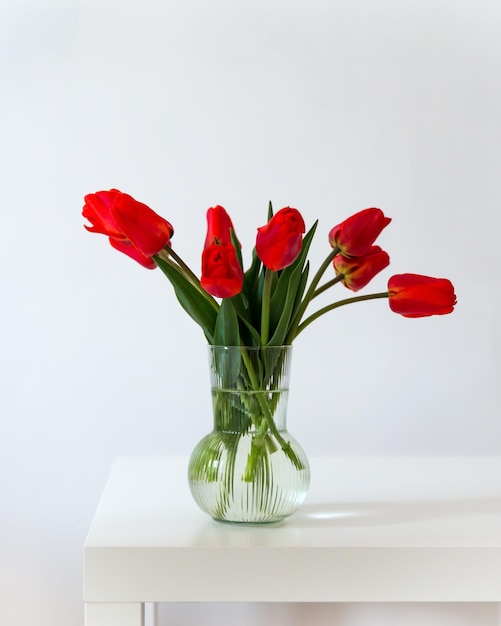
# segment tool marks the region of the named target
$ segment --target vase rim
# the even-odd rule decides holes
[[[256,350],[269,350],[288,349],[292,349],[292,344],[277,345],[269,346],[254,346],[236,345],[214,344],[208,344],[209,349],[216,348],[229,349],[237,348],[235,349]]]

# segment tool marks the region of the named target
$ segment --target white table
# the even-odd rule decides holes
[[[501,458],[485,457],[417,458],[311,458],[312,484],[304,506],[295,515],[278,525],[248,526],[217,523],[200,511],[192,501],[186,478],[187,459],[126,457],[116,460],[84,545],[84,600],[86,604],[86,626],[143,626],[145,602],[239,601],[244,602],[449,602],[501,602]]]

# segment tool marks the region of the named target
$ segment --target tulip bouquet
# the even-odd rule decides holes
[[[308,307],[318,295],[340,282],[351,291],[356,292],[366,286],[374,276],[389,265],[389,255],[374,243],[381,232],[391,221],[379,208],[367,208],[353,215],[331,229],[328,238],[331,250],[308,285],[309,269],[307,254],[317,226],[316,221],[305,236],[305,223],[298,209],[286,207],[274,214],[270,203],[267,223],[258,229],[250,267],[244,272],[240,244],[230,217],[223,207],[217,206],[207,210],[207,232],[201,261],[202,269],[200,280],[172,247],[173,226],[146,205],[117,190],[109,190],[87,195],[82,214],[92,225],[85,227],[88,231],[107,235],[112,246],[149,269],[159,267],[171,282],[181,306],[202,329],[208,342],[213,345],[273,346],[288,345],[314,320],[337,307],[365,300],[387,298],[391,310],[406,317],[421,317],[452,313],[456,301],[453,285],[449,280],[408,273],[395,275],[389,279],[387,291],[338,300],[306,316]],[[335,275],[320,286],[320,281],[331,264]]]
[[[374,276],[389,265],[389,255],[374,243],[381,232],[391,221],[378,207],[364,209],[331,228],[328,237],[330,247],[324,261],[311,277],[308,252],[317,227],[316,221],[307,232],[303,218],[298,209],[287,207],[274,213],[270,203],[267,223],[257,229],[256,243],[248,270],[244,269],[240,243],[231,219],[223,207],[216,206],[207,210],[207,232],[202,253],[200,279],[186,264],[170,242],[175,230],[170,223],[144,204],[117,190],[109,190],[86,195],[83,215],[91,224],[86,230],[107,235],[112,246],[149,269],[159,267],[169,280],[182,307],[200,327],[211,346],[239,346],[238,360],[231,351],[219,355],[212,365],[222,386],[214,398],[216,420],[234,435],[225,437],[223,446],[234,464],[241,437],[250,437],[242,480],[249,483],[260,477],[262,483],[271,483],[268,457],[280,448],[296,470],[304,470],[304,462],[290,444],[290,439],[278,428],[274,418],[280,394],[275,392],[281,388],[282,357],[267,358],[271,348],[290,345],[314,320],[338,307],[366,300],[387,299],[392,312],[411,318],[452,313],[456,301],[453,285],[448,279],[406,273],[391,276],[386,291],[342,298],[311,311],[315,299],[338,283],[354,293],[365,287]],[[193,474],[210,481],[217,465],[215,447],[198,455]],[[229,507],[228,498],[234,487],[229,478],[216,505],[219,516]],[[238,394],[224,392],[238,389]]]

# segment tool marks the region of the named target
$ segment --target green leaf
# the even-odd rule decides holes
[[[302,266],[305,264],[302,278],[298,284],[296,297],[289,322],[287,342],[291,343],[295,336],[295,331],[300,321],[298,313],[305,288],[309,271],[309,263],[306,259],[310,246],[318,224],[318,220],[317,219],[303,239],[302,248],[298,257],[291,267],[298,265]]]
[[[302,269],[318,223],[316,221],[310,230],[303,239],[302,245],[300,253],[295,261],[281,272],[270,303],[270,334],[273,336],[280,324],[283,333],[284,324],[288,327],[289,321],[295,313],[302,297],[306,283],[309,270],[309,265],[307,261],[304,270]],[[271,343],[268,345],[282,345],[281,343]],[[303,273],[300,277],[298,274],[298,270]]]
[[[241,245],[238,239],[234,230],[230,228],[230,235],[233,246],[234,246],[238,262],[242,268],[243,270],[243,266],[241,250]]]
[[[222,300],[217,318],[214,336],[214,344],[218,346],[240,346],[240,339],[238,319],[232,299],[226,298]],[[241,354],[240,349],[230,349],[216,351],[216,368],[223,384],[224,388],[229,389],[236,387],[240,371]]]
[[[243,340],[245,336],[245,341],[242,341],[243,345],[260,347],[261,343],[261,339],[259,333],[246,318],[240,317],[241,322],[242,322],[244,327],[242,330],[247,332],[245,335],[243,331],[241,334]]]
[[[221,303],[217,317],[214,333],[214,345],[227,346],[240,346],[240,339],[238,319],[232,299],[228,298],[224,298]]]
[[[250,311],[248,299],[245,293],[243,291],[236,295],[232,297],[231,300],[234,306],[237,315],[243,319],[250,321]]]
[[[273,334],[267,345],[270,346],[276,346],[283,345],[288,332],[293,309],[296,299],[297,290],[301,282],[302,274],[302,268],[299,264],[293,271],[287,284],[287,288],[285,302],[282,299],[282,310],[279,321]]]
[[[251,265],[248,270],[244,274],[244,285],[243,290],[248,296],[254,292],[255,288],[262,265],[260,260],[254,248],[252,254],[252,261]],[[248,301],[249,300],[253,299],[248,297]]]
[[[282,315],[289,288],[291,277],[294,271],[294,267],[291,265],[281,272],[270,300],[270,326],[269,331],[271,336],[274,333],[277,326]]]
[[[239,322],[241,345],[250,346],[260,346],[260,338],[259,334],[253,326],[249,302],[245,293],[241,292],[241,293],[231,298],[233,304],[239,320]]]
[[[299,264],[304,265],[306,258],[318,224],[318,220],[316,220],[312,226],[303,239],[301,252],[296,260],[293,265]]]
[[[214,331],[219,307],[209,294],[205,294],[187,278],[179,268],[174,265],[155,255],[154,259],[156,263],[161,270],[167,277],[173,286],[177,298],[183,308],[196,323],[200,325],[209,343],[214,344]]]
[[[270,221],[273,216],[273,210],[272,203],[273,202],[269,201],[268,210],[268,221]]]
[[[248,285],[244,281],[245,294],[249,307],[249,316],[251,323],[258,333],[260,333],[261,325],[261,318],[262,298],[264,279],[264,273],[261,263],[258,258],[258,271],[255,276],[253,283]]]
[[[301,303],[302,299],[306,286],[308,278],[309,272],[309,261],[307,261],[301,277],[301,279],[296,293],[294,307],[293,306],[292,317],[296,314],[298,308]]]

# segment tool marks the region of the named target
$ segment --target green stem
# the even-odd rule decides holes
[[[261,323],[261,345],[265,346],[268,343],[269,335],[270,307],[271,291],[273,276],[273,272],[266,267],[263,288],[262,300]]]
[[[357,296],[332,303],[320,309],[309,317],[301,324],[299,326],[297,330],[296,336],[300,334],[307,326],[324,314],[338,307],[357,302],[382,298],[387,298],[389,295],[387,291],[379,293]]]
[[[269,407],[262,393],[257,393],[256,396],[270,431],[275,437],[286,454],[292,454],[294,457],[288,456],[298,469],[302,469],[301,464],[292,450],[289,443],[283,438],[277,428]],[[262,391],[251,361],[245,348],[241,347],[242,358],[246,367],[250,380],[252,386],[255,391]],[[255,426],[259,429],[260,423],[252,419]]]
[[[314,292],[311,299],[313,299],[331,287],[344,279],[344,275],[342,274],[338,274],[337,276],[326,283],[314,291]]]
[[[183,270],[187,277],[194,283],[199,285],[199,279],[182,259],[170,246],[166,246],[165,248],[158,253],[158,256],[167,261],[169,260],[169,257],[172,257]]]
[[[335,257],[341,251],[336,245],[321,265],[313,278],[305,296],[304,297],[290,325],[290,328],[285,343],[290,345],[298,333],[298,329],[299,325],[308,305],[313,298],[318,284],[321,278]]]

